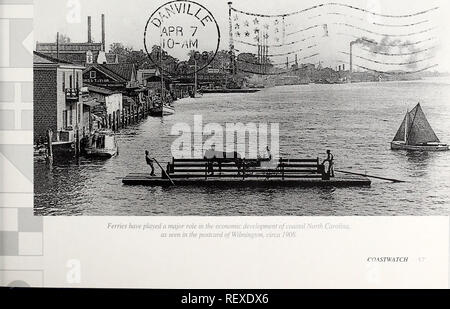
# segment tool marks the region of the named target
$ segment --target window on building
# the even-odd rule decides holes
[[[79,73],[77,70],[76,75],[76,88],[79,89]]]
[[[90,71],[90,77],[91,79],[95,79],[96,77],[96,71]]]
[[[64,110],[63,113],[63,128],[67,128],[68,127],[67,110]]]
[[[65,80],[66,76],[64,70],[62,73],[62,89],[64,92],[66,88],[65,87]]]
[[[73,76],[71,73],[69,76],[69,84],[70,88],[73,88]]]
[[[68,125],[71,126],[73,125],[73,112],[71,107],[68,112],[69,112],[68,117]]]
[[[93,62],[93,55],[92,51],[87,51],[86,54],[86,61],[88,64],[92,64]]]

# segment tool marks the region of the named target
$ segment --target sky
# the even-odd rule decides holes
[[[270,54],[287,54],[288,61],[293,61],[294,55],[289,53],[294,47],[300,50],[312,45],[311,53],[318,54],[314,58],[310,58],[309,63],[322,61],[325,66],[334,67],[348,60],[349,43],[353,37],[370,37],[371,33],[390,33],[406,42],[420,42],[432,38],[436,40],[405,50],[382,50],[386,53],[406,53],[411,55],[399,57],[376,54],[368,54],[368,46],[355,46],[355,63],[381,70],[395,67],[383,63],[415,63],[407,65],[411,70],[423,68],[428,64],[432,65],[437,64],[436,70],[450,72],[450,38],[450,3],[446,0],[411,1],[405,0],[332,0],[384,15],[408,15],[439,6],[439,10],[418,17],[402,18],[395,18],[376,16],[351,10],[329,8],[325,11],[321,9],[287,18],[290,29],[305,29],[312,25],[328,24],[325,31],[321,26],[308,32],[298,33],[297,41],[310,35],[316,38],[307,43],[271,49]],[[107,46],[115,42],[120,42],[137,50],[143,49],[144,29],[148,19],[157,8],[167,2],[159,0],[102,0],[35,0],[34,39],[40,42],[54,42],[57,31],[70,37],[72,42],[87,42],[87,16],[92,16],[93,41],[101,42],[101,13],[106,15],[106,40]],[[331,1],[294,0],[234,0],[233,7],[243,11],[269,15],[290,13]],[[229,40],[228,0],[196,0],[210,11],[217,21],[221,34],[220,48],[228,50]],[[257,53],[251,46],[235,44],[242,51]],[[272,62],[286,62],[286,56],[273,56]],[[235,21],[242,27],[246,16],[241,14]],[[420,49],[425,50],[433,50],[422,54],[423,59],[415,55]],[[331,14],[318,17],[322,12],[329,13],[340,12],[341,16]],[[413,25],[409,28],[392,27],[405,24]],[[363,35],[359,30],[362,28],[371,31]],[[372,23],[384,25],[389,24],[391,27],[376,26]],[[379,42],[384,37],[375,35]],[[238,31],[233,28],[235,40]],[[405,34],[416,33],[418,35],[405,36]],[[274,19],[267,18],[267,22],[271,23]],[[349,23],[359,29],[348,27]],[[309,56],[304,50],[302,55]],[[368,19],[372,25],[366,24]],[[424,31],[432,28],[431,32]],[[373,61],[367,62],[368,57]],[[253,17],[247,19],[251,22]],[[347,17],[343,17],[344,12]]]

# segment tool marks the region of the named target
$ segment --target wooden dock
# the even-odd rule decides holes
[[[258,178],[226,177],[227,178],[219,177],[205,179],[197,178],[184,178],[173,179],[176,186],[202,186],[225,187],[367,187],[371,185],[371,181],[368,177],[356,176],[337,175],[329,180],[323,180],[320,178],[309,177],[301,178],[291,179],[269,178]],[[131,173],[122,179],[123,185],[139,186],[167,187],[172,186],[170,180],[144,173]]]
[[[251,88],[249,89],[204,89],[202,90],[203,94],[217,94],[215,93],[222,94],[226,94],[230,93],[232,94],[237,93],[244,94],[255,93],[261,91],[261,89]]]

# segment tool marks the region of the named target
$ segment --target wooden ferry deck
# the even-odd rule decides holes
[[[212,178],[204,179],[194,178],[172,179],[176,186],[203,186],[226,187],[365,187],[371,185],[371,181],[369,178],[360,176],[349,176],[336,174],[336,177],[329,180],[323,180],[320,178],[299,178],[295,179],[265,178],[247,178],[243,179],[242,177]],[[123,184],[137,186],[148,186],[159,187],[172,186],[170,180],[144,173],[131,173],[122,179]]]
[[[336,173],[336,177],[329,177],[325,172],[325,167],[321,164],[319,159],[281,159],[274,164],[266,161],[231,159],[219,159],[215,158],[210,160],[204,159],[174,159],[167,165],[167,169],[162,172],[162,177],[152,176],[148,173],[132,173],[122,179],[123,184],[139,186],[203,186],[226,187],[338,187],[371,186],[371,180],[364,176],[349,175]]]

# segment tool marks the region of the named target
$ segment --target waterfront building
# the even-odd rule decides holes
[[[84,120],[89,118],[90,106],[83,104],[82,95],[83,85],[82,72],[85,67],[65,61],[56,59],[34,51],[34,62],[33,66],[34,80],[34,144],[42,143],[46,141],[47,131],[50,129],[53,133],[53,139],[54,145],[66,145],[70,147],[84,135],[89,134],[90,123]]]
[[[197,76],[198,84],[199,88],[207,88],[212,89],[218,87],[226,87],[231,79],[228,72],[221,69],[219,69],[208,67],[198,72]]]
[[[135,89],[139,88],[139,84],[137,76],[137,71],[134,64],[124,63],[120,63],[116,64],[95,64],[87,65],[83,72],[83,81],[88,84],[116,91],[119,91],[125,94]]]
[[[147,85],[148,79],[152,78],[157,77],[159,78],[161,74],[160,75],[160,70],[157,68],[152,68],[148,69],[141,69],[137,70],[137,80],[140,86],[143,87],[147,87]]]
[[[137,76],[137,71],[134,64],[122,63],[118,64],[97,64],[89,65],[83,72],[83,82],[86,84],[110,90],[113,94],[122,93],[122,108],[126,108],[130,110],[138,109],[140,105],[140,92],[138,91],[140,88]],[[116,116],[120,118],[121,114],[120,111]],[[114,122],[116,118],[112,116],[113,122]],[[109,118],[107,118],[108,124],[110,126]]]
[[[86,85],[88,92],[89,99],[91,102],[95,102],[95,106],[92,111],[93,114],[101,119],[100,121],[103,122],[109,121],[110,122],[120,116],[123,109],[123,96],[121,92],[108,89],[92,85]]]

